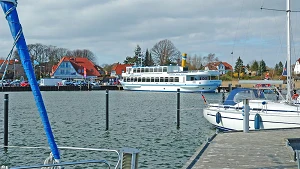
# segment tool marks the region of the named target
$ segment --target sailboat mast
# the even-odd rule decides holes
[[[290,0],[287,0],[286,3],[286,7],[287,7],[286,11],[287,15],[287,93],[286,98],[289,103],[291,102],[292,89],[291,78],[291,54],[290,37],[290,11],[291,13],[290,6]]]

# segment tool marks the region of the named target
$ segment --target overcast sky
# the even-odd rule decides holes
[[[235,63],[239,55],[246,65],[255,60],[259,61],[263,59],[270,68],[280,61],[285,62],[286,58],[286,12],[260,10],[261,6],[267,8],[286,9],[286,0],[19,0],[17,9],[27,44],[33,44],[38,43],[65,48],[72,50],[79,49],[88,49],[94,53],[99,65],[123,62],[127,56],[134,56],[134,50],[137,44],[144,50],[150,49],[161,40],[168,39],[172,41],[179,51],[192,55],[196,54],[203,56],[214,52],[218,58],[231,64]],[[0,22],[0,57],[6,57],[13,43],[7,23],[2,12]],[[292,29],[292,63],[299,58],[299,27],[300,13],[291,13]],[[295,0],[291,0],[291,10],[300,10],[300,3]]]

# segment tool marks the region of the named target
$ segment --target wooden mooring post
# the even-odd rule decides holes
[[[180,89],[177,89],[177,128],[180,128]]]
[[[109,128],[109,91],[110,90],[106,89],[106,130],[110,129]]]
[[[9,98],[8,96],[10,95],[6,94],[4,96],[4,150],[7,151],[8,141],[8,108]]]

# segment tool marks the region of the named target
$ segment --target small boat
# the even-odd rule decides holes
[[[124,90],[137,91],[145,91],[168,92],[176,92],[178,88],[182,92],[215,92],[218,87],[221,86],[222,81],[219,78],[220,74],[219,71],[213,70],[203,71],[205,70],[195,70],[191,71],[185,70],[185,59],[186,55],[183,53],[182,66],[177,65],[161,66],[151,66],[147,67],[139,66],[138,67],[134,66],[126,67],[126,72],[122,73],[122,79],[119,80]]]
[[[259,88],[238,88],[231,91],[224,103],[218,104],[208,104],[206,108],[203,109],[203,115],[210,123],[223,130],[244,130],[244,124],[243,120],[245,112],[243,108],[247,106],[247,114],[249,112],[249,130],[262,129],[272,129],[295,128],[300,127],[300,109],[297,98],[297,94],[292,95],[291,68],[291,59],[290,36],[290,5],[289,0],[287,0],[287,10],[286,8],[287,18],[287,65],[284,69],[287,73],[287,91],[285,99],[277,88],[273,88],[268,91],[275,90],[275,96],[272,97],[267,94],[262,92],[263,87]],[[267,80],[263,80],[255,84],[264,84],[264,88],[269,87],[277,82]],[[271,84],[270,86],[265,84]]]

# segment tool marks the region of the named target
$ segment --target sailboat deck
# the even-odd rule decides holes
[[[246,168],[250,169],[257,168],[297,168],[297,161],[293,161],[294,154],[290,146],[287,146],[287,138],[300,138],[300,129],[284,129],[280,130],[273,130],[251,131],[249,133],[237,132],[218,133],[216,137],[206,144],[204,143],[194,155],[183,168],[191,169],[191,168],[195,169],[214,168],[214,169],[221,168],[226,168],[237,169]]]

